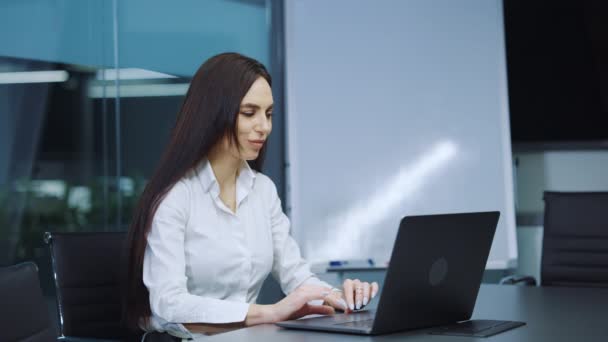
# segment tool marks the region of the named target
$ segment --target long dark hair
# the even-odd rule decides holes
[[[163,153],[158,166],[149,180],[141,196],[134,212],[127,239],[128,256],[124,297],[124,317],[126,325],[133,330],[137,329],[142,318],[147,325],[151,312],[148,291],[143,282],[143,264],[144,254],[147,244],[147,236],[155,213],[163,198],[174,185],[208,156],[210,149],[225,137],[229,137],[231,143],[238,144],[236,137],[236,127],[241,101],[255,81],[260,77],[265,78],[271,86],[271,78],[265,67],[254,59],[235,53],[223,53],[210,58],[198,69],[192,80],[171,134],[170,140]],[[265,146],[260,152],[258,158],[249,162],[250,166],[257,171],[261,171],[265,153]]]

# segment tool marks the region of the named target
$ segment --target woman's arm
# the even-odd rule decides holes
[[[245,321],[241,322],[220,324],[194,323],[192,324],[183,324],[189,331],[196,333],[201,333],[209,335],[220,333],[255,325],[266,323],[270,323],[274,321],[272,307],[267,305],[250,304]]]
[[[333,287],[319,279],[310,271],[310,266],[301,256],[299,248],[296,242],[289,234],[290,226],[289,220],[283,212],[276,188],[272,182],[268,180],[271,185],[272,190],[269,201],[271,205],[271,220],[274,252],[273,275],[279,282],[284,292],[289,293],[302,286],[316,285],[328,288]],[[378,284],[374,282],[370,284],[356,280],[346,279],[343,285],[343,290],[333,291],[323,302],[335,308],[347,312],[360,309],[368,304],[378,291]]]
[[[212,334],[259,324],[276,322],[309,314],[331,314],[334,310],[328,306],[313,306],[306,304],[312,300],[323,300],[329,293],[327,288],[319,286],[302,286],[278,303],[270,305],[259,305],[211,298],[190,294],[187,287],[185,252],[185,230],[189,217],[190,194],[186,184],[178,183],[161,203],[153,219],[152,226],[147,238],[148,243],[144,256],[143,280],[149,292],[151,310],[153,314],[170,323],[181,323],[192,332]]]
[[[210,324],[202,323],[185,325],[191,332],[209,334],[214,334],[250,326],[267,323],[273,323],[291,319],[295,319],[312,314],[317,314],[330,315],[334,313],[334,309],[330,306],[324,305],[310,305],[309,302],[316,300],[324,300],[330,293],[326,287],[307,285],[303,285],[276,304],[268,305],[251,304],[244,322],[221,324]]]
[[[301,285],[313,285],[326,287],[331,289],[331,285],[318,279],[311,271],[308,262],[302,258],[299,247],[296,242],[290,234],[290,229],[291,225],[289,219],[282,211],[281,202],[274,184],[270,179],[263,175],[267,188],[266,201],[271,204],[270,207],[271,229],[273,242],[273,261],[272,272],[273,276],[279,283],[284,293],[288,294],[292,292]]]
[[[249,308],[249,303],[216,299],[195,295],[188,292],[187,284],[185,250],[185,230],[189,220],[190,202],[190,192],[188,186],[182,182],[178,182],[169,192],[158,207],[152,222],[152,226],[147,238],[147,245],[144,255],[143,280],[149,292],[151,310],[154,315],[170,323],[200,323],[219,324],[243,322],[247,315]]]

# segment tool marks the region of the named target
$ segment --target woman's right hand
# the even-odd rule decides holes
[[[331,289],[326,287],[315,285],[302,285],[280,301],[273,305],[273,309],[275,316],[275,322],[296,319],[308,315],[314,314],[331,315],[335,313],[334,308],[328,305],[323,305],[322,303],[327,296],[331,293]],[[314,300],[320,300],[320,305],[312,305],[308,303]]]
[[[274,323],[282,321],[296,319],[308,315],[314,314],[331,315],[335,313],[334,308],[328,305],[313,305],[309,304],[310,301],[317,300],[323,301],[330,293],[331,289],[322,286],[312,285],[302,285],[280,301],[271,305],[251,305],[245,323],[247,326],[264,323]]]

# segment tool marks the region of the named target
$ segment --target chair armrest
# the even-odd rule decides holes
[[[531,276],[521,275],[512,275],[502,278],[499,283],[499,284],[504,285],[513,285],[522,284],[526,285],[535,286],[537,285],[537,282],[535,278]]]

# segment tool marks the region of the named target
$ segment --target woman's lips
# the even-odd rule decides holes
[[[262,148],[265,142],[265,140],[249,140],[249,141],[253,146],[258,148]]]

